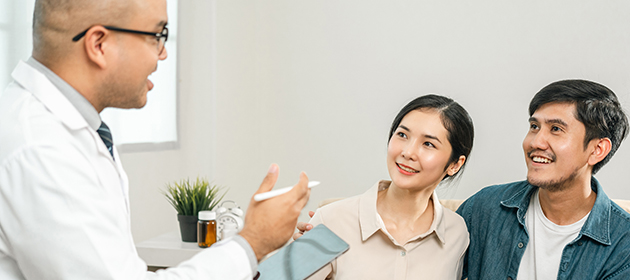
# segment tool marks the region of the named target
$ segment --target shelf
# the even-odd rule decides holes
[[[197,246],[197,242],[181,242],[180,232],[174,231],[176,232],[170,232],[136,244],[138,255],[151,267],[168,267],[175,266],[184,261],[189,259],[203,249]]]

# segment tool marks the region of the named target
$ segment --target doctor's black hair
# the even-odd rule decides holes
[[[543,88],[534,96],[529,105],[529,111],[530,117],[542,106],[549,103],[565,103],[574,104],[576,109],[574,113],[576,119],[585,125],[585,129],[584,150],[592,139],[596,139],[609,138],[612,144],[611,150],[605,158],[593,166],[592,175],[598,172],[612,157],[618,149],[621,143],[627,136],[629,127],[628,120],[615,93],[605,86],[591,81],[583,80],[562,80],[550,84]]]
[[[472,149],[474,137],[474,127],[472,119],[466,110],[459,104],[452,99],[443,96],[432,94],[428,94],[414,99],[403,107],[394,119],[389,132],[388,144],[396,130],[405,116],[412,111],[426,109],[438,111],[443,125],[448,133],[448,140],[451,145],[452,149],[451,155],[445,169],[452,163],[456,162],[461,155],[466,156],[466,160],[458,172],[453,176],[446,175],[443,180],[448,178],[451,179],[463,172],[464,167],[468,161],[470,153]]]

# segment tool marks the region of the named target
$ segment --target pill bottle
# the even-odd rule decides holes
[[[199,211],[198,216],[198,246],[204,248],[209,247],[216,242],[217,238],[216,213],[213,211]]]

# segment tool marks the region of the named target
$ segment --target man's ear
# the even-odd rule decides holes
[[[86,51],[86,54],[89,60],[101,68],[106,68],[107,62],[105,55],[110,50],[111,44],[107,39],[111,36],[111,32],[103,27],[101,26],[94,26],[88,30],[85,36],[84,41],[84,47]]]
[[[466,161],[466,157],[464,155],[460,155],[459,159],[457,161],[450,164],[447,169],[447,174],[450,176],[454,176],[461,168],[465,162]]]
[[[609,138],[602,138],[598,139],[591,140],[590,145],[594,148],[590,155],[588,159],[588,164],[593,166],[603,160],[610,152],[612,148],[612,144]]]

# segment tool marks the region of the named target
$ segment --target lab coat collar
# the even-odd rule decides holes
[[[37,99],[41,101],[51,113],[58,117],[61,122],[71,130],[78,130],[84,128],[90,128],[86,120],[50,80],[43,74],[21,60],[12,73],[12,76],[15,81],[34,95]]]
[[[99,114],[91,103],[86,98],[67,82],[47,67],[31,56],[25,63],[44,75],[67,99],[83,117],[85,119],[92,130],[98,130],[102,122]]]
[[[42,73],[27,63],[20,61],[12,74],[13,79],[19,84],[30,92],[54,115],[70,130],[75,130],[85,129],[89,130],[96,143],[100,146],[99,153],[109,158],[113,163],[114,161],[110,154],[95,130],[91,127],[85,118],[60,90]],[[117,151],[116,147],[114,147],[114,158],[120,158]],[[118,165],[117,169],[122,169]]]

